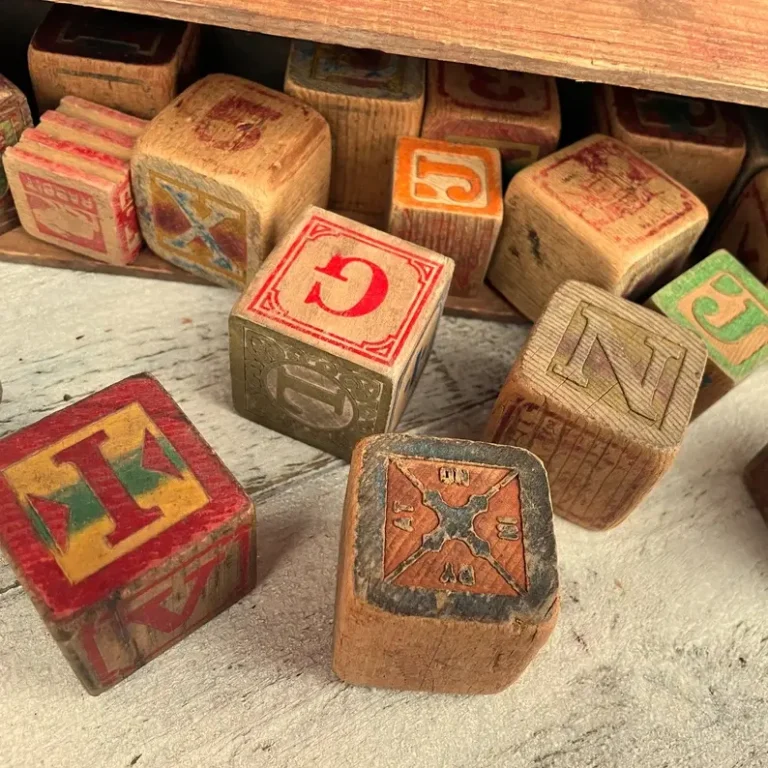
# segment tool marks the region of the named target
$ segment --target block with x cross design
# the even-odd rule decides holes
[[[131,165],[133,185],[142,233],[153,252],[182,268],[229,287],[243,288],[267,255],[308,205],[327,205],[331,155],[330,129],[324,118],[312,108],[287,95],[235,76],[211,75],[191,86],[153,120],[148,131],[137,144]]]
[[[373,686],[457,693],[490,693],[500,691],[516,680],[547,639],[556,622],[559,607],[557,563],[547,474],[540,460],[525,449],[460,440],[404,435],[378,435],[359,442],[353,455],[343,516],[334,634],[334,670],[344,681]]]

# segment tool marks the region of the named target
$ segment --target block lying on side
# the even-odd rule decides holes
[[[19,222],[12,196],[2,162],[2,158],[6,148],[17,143],[24,130],[32,125],[32,120],[26,98],[22,92],[8,80],[0,74],[0,234],[10,230],[18,226]]]

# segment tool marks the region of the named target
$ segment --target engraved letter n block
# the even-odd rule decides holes
[[[555,513],[590,529],[605,529],[620,523],[653,487],[673,462],[690,418],[707,357],[704,345],[690,333],[663,317],[588,284],[568,281],[554,294],[515,363],[496,402],[486,434],[490,441],[527,448],[542,459],[548,471]]]
[[[546,473],[540,461],[526,450],[470,441],[382,434],[362,441],[355,450],[350,471],[342,528],[334,636],[334,671],[347,682],[395,688],[458,693],[494,693],[515,681],[548,638],[558,616],[558,580],[550,498]]]
[[[451,259],[318,208],[310,208],[267,260],[233,310],[230,320],[231,367],[234,405],[246,417],[348,460],[357,441],[368,435],[389,430],[396,425],[427,360],[453,272]]]
[[[17,574],[79,679],[90,693],[97,694],[128,675],[248,592],[255,583],[255,520],[252,502],[160,385],[146,374],[126,379],[0,441],[0,542]]]

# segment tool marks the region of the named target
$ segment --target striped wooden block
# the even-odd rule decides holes
[[[3,168],[2,159],[6,148],[15,144],[19,139],[26,128],[32,126],[32,120],[26,98],[22,92],[8,80],[0,74],[0,234],[18,226],[19,221],[6,175]]]

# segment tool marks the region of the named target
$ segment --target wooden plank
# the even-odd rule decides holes
[[[381,49],[389,52],[492,66],[760,105],[768,105],[768,6],[761,0],[726,0],[714,4],[697,0],[613,0],[608,8],[603,0],[547,0],[545,4],[522,0],[424,0],[418,4],[397,0],[189,0],[86,0],[85,5],[163,16],[283,36]]]

